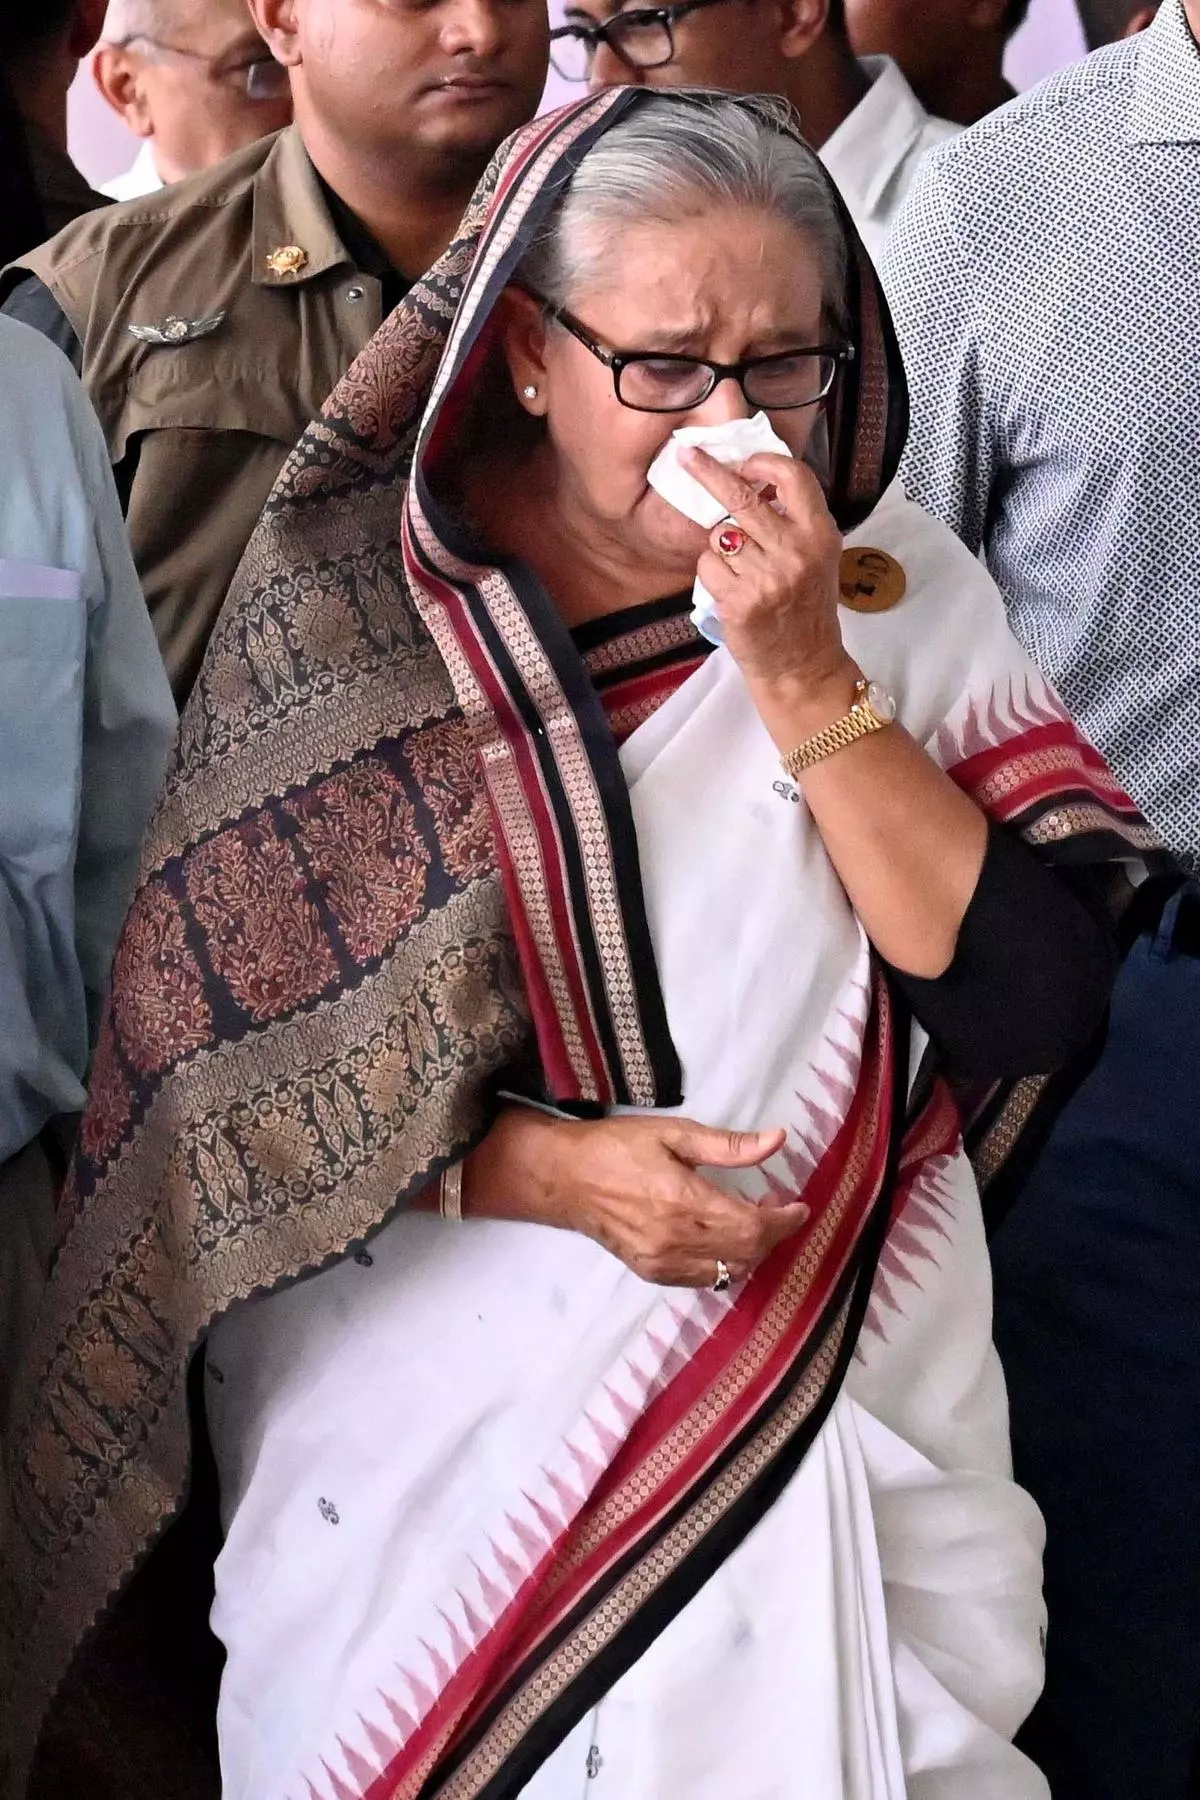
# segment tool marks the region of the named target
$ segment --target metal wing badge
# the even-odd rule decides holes
[[[161,325],[148,325],[134,324],[127,327],[129,333],[140,341],[158,346],[177,347],[211,335],[218,329],[227,317],[227,311],[223,310],[205,318],[191,319],[176,315],[169,315]]]

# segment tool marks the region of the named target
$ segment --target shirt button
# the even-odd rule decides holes
[[[346,296],[347,300],[351,302],[356,302],[361,300],[364,296],[365,290],[360,285],[355,285],[348,288]]]
[[[593,1745],[589,1750],[586,1765],[587,1779],[595,1779],[599,1774],[603,1766],[603,1758],[597,1746]]]

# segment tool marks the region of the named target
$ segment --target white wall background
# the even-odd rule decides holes
[[[132,162],[138,146],[100,97],[85,63],[72,91],[68,115],[72,155],[87,178],[95,185],[123,171]],[[1072,0],[1034,0],[1026,24],[1013,40],[1009,58],[1009,76],[1017,88],[1027,88],[1046,74],[1086,54],[1084,38]],[[556,105],[580,91],[551,77],[543,106]],[[556,0],[551,0],[552,10],[556,10]]]

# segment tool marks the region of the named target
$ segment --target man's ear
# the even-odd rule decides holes
[[[298,7],[297,0],[249,0],[249,8],[256,27],[277,61],[286,67],[298,67],[301,61]]]
[[[1120,33],[1120,39],[1135,37],[1155,21],[1159,8],[1158,4],[1145,4],[1137,7]]]
[[[993,34],[1002,30],[1009,10],[1009,0],[972,0],[967,9],[965,22],[973,29],[982,34]]]
[[[805,55],[825,33],[829,20],[829,0],[773,0],[774,15],[779,52],[786,58],[794,59]]]
[[[547,395],[546,345],[548,324],[544,304],[518,288],[509,286],[500,297],[496,314],[499,339],[519,405],[533,417],[543,417],[546,411]]]
[[[109,105],[118,115],[128,130],[140,138],[146,139],[153,135],[153,124],[149,105],[138,80],[140,61],[131,51],[102,43],[93,58],[92,71],[95,84]]]

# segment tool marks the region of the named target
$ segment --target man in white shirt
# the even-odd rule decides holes
[[[636,83],[659,87],[693,86],[781,95],[797,109],[807,136],[837,184],[872,257],[878,258],[924,153],[956,132],[956,126],[927,114],[895,62],[886,57],[855,58],[847,35],[843,0],[690,0],[649,10],[639,1],[614,8],[609,0],[567,0],[563,27],[553,35],[552,60],[561,76],[601,86]]]
[[[133,135],[146,141],[132,167],[101,190],[112,199],[123,201],[140,197],[208,167],[289,123],[292,112],[287,73],[270,55],[243,0],[205,0],[203,10],[185,0],[112,0],[92,68],[97,87]]]

